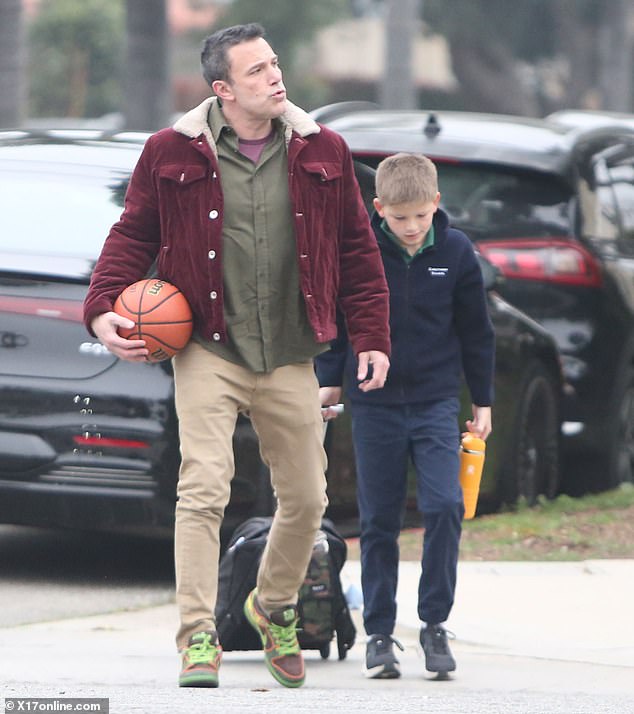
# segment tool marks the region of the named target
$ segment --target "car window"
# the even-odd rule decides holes
[[[489,166],[475,166],[437,162],[442,204],[450,215],[453,223],[467,228],[484,230],[494,237],[535,237],[547,235],[566,235],[570,233],[569,203],[570,194],[567,188],[550,177],[529,173],[497,170]]]
[[[109,172],[104,175],[92,173],[53,173],[45,166],[20,167],[16,162],[9,162],[0,166],[0,210],[2,217],[2,231],[0,235],[0,251],[7,253],[18,251],[23,254],[95,258],[99,253],[110,227],[121,215],[128,173]]]
[[[452,224],[472,232],[474,238],[491,237],[519,238],[568,235],[572,232],[570,208],[572,197],[570,189],[552,176],[517,170],[503,169],[494,165],[443,161],[434,156],[434,162],[437,166],[442,207],[449,214]],[[356,152],[357,165],[360,161],[375,169],[381,159],[379,155]]]

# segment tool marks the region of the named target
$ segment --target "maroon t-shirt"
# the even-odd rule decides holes
[[[239,151],[248,158],[255,164],[257,164],[264,148],[273,138],[275,134],[275,129],[272,129],[270,133],[264,138],[252,140],[240,139],[238,141]]]

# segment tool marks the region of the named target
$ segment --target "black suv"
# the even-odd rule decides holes
[[[501,270],[506,280],[499,290],[505,298],[538,321],[555,336],[563,356],[564,371],[569,386],[565,397],[562,427],[566,484],[572,491],[589,488],[599,490],[633,480],[634,452],[634,122],[601,114],[560,113],[547,120],[451,111],[386,111],[345,103],[316,109],[312,115],[344,136],[357,159],[375,168],[384,156],[401,151],[426,153],[438,166],[442,202],[454,225],[464,230],[488,259]]]

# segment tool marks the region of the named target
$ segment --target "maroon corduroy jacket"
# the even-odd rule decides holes
[[[226,331],[223,313],[222,237],[223,197],[215,146],[207,121],[211,98],[183,116],[172,128],[161,130],[148,139],[129,183],[122,217],[111,229],[94,270],[83,312],[87,329],[96,316],[111,309],[117,296],[130,284],[145,277],[156,259],[158,277],[176,285],[188,299],[194,314],[195,328],[205,339],[225,341]],[[335,304],[339,304],[345,317],[354,351],[378,350],[390,355],[388,291],[379,250],[355,179],[350,151],[341,136],[314,122],[304,111],[291,104],[281,118],[285,125],[288,154],[288,177],[297,246],[300,283],[310,323],[317,342],[327,342],[336,336]]]

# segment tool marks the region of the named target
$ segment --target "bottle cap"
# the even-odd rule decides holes
[[[470,451],[485,451],[486,446],[486,442],[482,439],[476,437],[469,433],[465,433],[462,438],[462,445],[463,449]]]

